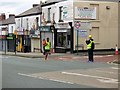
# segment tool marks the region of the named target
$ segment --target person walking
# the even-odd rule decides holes
[[[45,55],[45,50],[46,40],[44,38],[42,42],[43,50],[43,55]]]
[[[50,38],[47,38],[45,48],[45,60],[47,60],[48,56],[48,55],[50,52],[51,47],[51,43],[49,39]]]
[[[93,51],[95,47],[94,42],[93,38],[92,40],[92,35],[89,35],[89,40],[86,40],[87,47],[88,51],[88,58],[89,58],[88,62],[94,62],[93,55]]]

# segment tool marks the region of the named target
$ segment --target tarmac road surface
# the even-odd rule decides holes
[[[105,62],[99,62],[89,63],[84,60],[57,60],[54,58],[49,58],[46,62],[44,59],[40,58],[28,58],[12,56],[4,56],[2,59],[2,88],[118,88],[118,86],[119,82],[118,77],[120,73],[118,72],[119,68],[118,65],[114,65],[108,64]]]

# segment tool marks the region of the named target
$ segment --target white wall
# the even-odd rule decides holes
[[[15,29],[15,24],[9,24],[8,27],[8,33],[14,33]]]

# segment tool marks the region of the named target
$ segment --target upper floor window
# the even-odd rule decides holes
[[[63,22],[63,6],[62,6],[60,7],[59,8],[59,22]]]
[[[38,30],[39,24],[38,26],[39,21],[39,17],[36,17],[36,30]]]
[[[48,22],[50,22],[50,16],[51,8],[48,8]]]
[[[28,18],[26,18],[26,27],[27,31],[29,27],[28,24]]]
[[[13,33],[13,26],[11,26],[11,33]]]

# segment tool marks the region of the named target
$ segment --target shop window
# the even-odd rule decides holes
[[[59,22],[63,22],[63,9],[62,11],[63,7],[61,7],[63,6],[59,7]]]
[[[13,33],[13,26],[11,26],[11,33]]]
[[[40,17],[36,17],[36,30],[38,30],[39,24],[38,26],[39,18]]]

